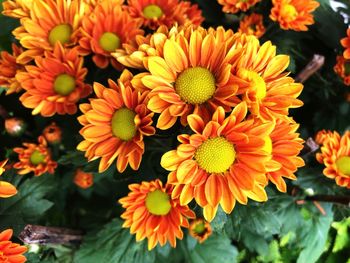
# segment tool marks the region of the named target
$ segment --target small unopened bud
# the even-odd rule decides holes
[[[43,130],[43,135],[48,142],[52,144],[56,144],[61,142],[62,136],[62,131],[60,127],[55,123],[53,122]]]
[[[20,136],[24,133],[27,127],[27,126],[23,119],[15,117],[12,117],[5,120],[5,129],[8,134],[15,137]]]

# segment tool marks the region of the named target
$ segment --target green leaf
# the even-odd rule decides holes
[[[1,200],[0,205],[0,212],[1,216],[0,225],[0,229],[12,227],[14,229],[16,234],[22,230],[25,224],[29,224],[38,223],[38,221],[53,204],[50,200],[45,199],[56,186],[53,175],[45,174],[44,175],[25,180],[18,188],[18,193],[13,197]],[[14,180],[18,183],[20,176],[18,174]]]
[[[115,219],[106,225],[98,232],[89,233],[84,239],[80,248],[74,256],[74,263],[92,263],[101,262],[105,263],[144,262],[150,263],[155,262],[155,257],[156,255],[154,250],[150,251],[147,250],[147,242],[136,242],[134,236],[129,233],[129,229],[123,229],[121,220]]]
[[[223,229],[225,224],[228,219],[228,218],[227,214],[221,209],[220,205],[217,211],[216,215],[214,219],[210,224],[214,232],[221,232]]]
[[[84,157],[84,153],[83,152],[74,150],[75,151],[70,151],[68,152],[59,159],[58,162],[60,164],[66,165],[73,164],[76,166],[81,166],[86,165],[87,161],[88,160]]]
[[[280,233],[281,223],[275,212],[275,209],[272,202],[268,202],[263,204],[252,202],[245,206],[237,205],[234,210],[225,226],[225,230],[230,237],[238,241],[243,241],[244,245],[251,251],[255,251],[262,255],[267,255],[269,248],[269,242],[273,237],[273,235]]]
[[[274,240],[270,243],[269,247],[269,251],[267,255],[263,256],[260,256],[257,258],[263,262],[275,262],[280,260],[281,259],[281,255],[279,249],[279,245],[277,241],[275,240]]]
[[[237,262],[238,252],[236,248],[232,245],[230,240],[227,236],[223,235],[214,234],[209,237],[206,241],[201,244],[197,243],[197,244],[192,251],[189,251],[189,262],[196,263],[213,263],[211,262],[220,263],[232,263]]]
[[[350,238],[349,234],[350,228],[350,218],[347,218],[340,222],[336,222],[332,223],[332,227],[336,229],[337,231],[337,233],[332,252],[337,252],[345,248],[346,247],[350,246]]]
[[[307,222],[303,228],[303,231],[301,237],[300,243],[302,250],[297,260],[297,263],[311,263],[316,262],[323,252],[327,239],[328,234],[333,218],[332,206],[329,204],[322,203],[322,206],[326,212],[326,215],[324,216],[321,214],[313,214],[313,218],[307,221]]]

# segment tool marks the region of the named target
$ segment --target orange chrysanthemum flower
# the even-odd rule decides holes
[[[328,138],[333,136],[333,132],[329,130],[324,130],[324,129],[322,130],[317,132],[316,136],[315,137],[315,142],[320,145],[324,144],[325,141],[329,139]]]
[[[123,44],[133,44],[137,35],[143,35],[144,31],[140,29],[141,24],[141,20],[133,19],[129,14],[129,13],[123,10],[119,0],[111,0],[109,1],[103,1],[96,6],[92,13],[84,18],[82,28],[82,37],[79,42],[82,49],[82,53],[86,55],[93,53],[93,60],[98,67],[105,68],[109,65],[109,61],[117,69],[121,69],[121,65],[110,55],[118,49],[121,49]]]
[[[24,148],[19,148],[21,147],[14,148],[14,152],[18,153],[19,162],[15,163],[13,167],[17,169],[20,169],[19,174],[26,174],[34,171],[34,176],[39,176],[47,172],[53,174],[56,167],[57,167],[57,163],[51,159],[51,153],[47,146],[47,143],[43,136],[39,136],[38,140],[39,144],[29,143],[23,143]]]
[[[349,60],[344,58],[343,56],[337,56],[336,60],[338,61],[334,67],[335,74],[336,73],[342,78],[345,85],[350,86],[350,58]]]
[[[16,187],[9,183],[4,181],[0,181],[0,197],[3,198],[7,198],[12,196],[16,194],[17,192],[17,191]],[[4,168],[8,160],[3,160],[5,161],[0,161],[0,176],[2,175],[5,170],[5,168]],[[0,250],[0,260],[1,258],[1,248]],[[1,238],[0,240],[1,242]]]
[[[122,227],[130,228],[130,234],[136,234],[136,241],[140,241],[146,238],[148,239],[148,249],[150,250],[154,248],[159,242],[162,247],[168,241],[172,247],[176,247],[176,238],[181,239],[183,238],[183,233],[181,227],[189,228],[188,218],[195,218],[195,213],[189,209],[187,205],[183,206],[179,204],[179,200],[170,198],[173,187],[167,184],[164,187],[161,181],[159,179],[149,182],[143,182],[140,184],[133,184],[129,185],[130,193],[125,197],[120,199],[119,201],[126,210],[121,216],[125,221]]]
[[[3,8],[2,14],[10,17],[19,19],[29,17],[31,8],[32,6],[33,0],[8,0],[6,1],[2,2]]]
[[[21,72],[16,75],[17,80],[21,83],[26,92],[19,99],[25,107],[33,109],[32,114],[40,114],[43,116],[51,116],[56,113],[61,114],[72,114],[76,113],[77,109],[76,103],[82,98],[88,96],[91,92],[91,86],[84,83],[85,77],[87,73],[87,69],[83,67],[83,58],[78,55],[77,49],[64,49],[59,42],[55,47],[53,53],[49,52],[45,52],[45,57],[37,57],[35,60],[36,66],[30,65],[26,66],[26,72]]]
[[[43,135],[45,138],[47,142],[55,144],[60,142],[62,138],[62,131],[60,127],[54,122],[52,123],[46,127],[45,128],[43,131]]]
[[[304,166],[305,164],[302,158],[298,156],[300,152],[303,148],[303,141],[296,132],[299,127],[300,126],[293,121],[287,122],[278,119],[274,128],[270,135],[265,138],[265,143],[264,150],[272,155],[271,159],[266,166],[268,171],[267,176],[270,181],[275,184],[278,190],[282,192],[286,192],[287,190],[286,184],[283,178],[291,179],[292,180],[296,180],[296,176],[294,174],[298,168]]]
[[[147,63],[143,63],[147,61],[143,58],[150,56],[158,56],[163,54],[164,43],[166,39],[170,37],[169,29],[165,26],[160,26],[154,33],[146,36],[140,35],[136,36],[136,44],[123,44],[124,50],[119,50],[111,55],[118,59],[118,61],[125,66],[133,68],[142,69],[147,68]]]
[[[349,59],[350,61],[350,28],[348,28],[346,33],[347,35],[347,36],[341,39],[340,42],[341,44],[345,49],[343,53],[343,55],[345,59]]]
[[[27,248],[16,243],[11,242],[10,240],[13,234],[13,230],[12,229],[8,229],[1,232],[0,233],[0,262],[5,263],[22,263],[26,262],[26,258],[23,254],[27,251]]]
[[[194,29],[193,25],[187,24],[183,26],[175,26],[170,29],[165,26],[161,26],[152,34],[146,36],[138,35],[136,38],[136,45],[123,45],[124,50],[119,50],[111,55],[117,58],[120,63],[128,67],[140,69],[148,69],[148,57],[155,56],[163,56],[164,52],[164,46],[166,39],[176,38],[180,35],[185,36],[189,42],[193,29]],[[233,37],[234,33],[230,30],[225,31],[224,27],[218,27],[217,29],[210,28],[208,31],[210,34],[214,34],[221,41],[226,42],[226,40]],[[204,36],[208,33],[203,27],[198,27],[197,30],[199,32]]]
[[[0,54],[0,86],[7,88],[7,90],[6,94],[10,94],[16,92],[18,92],[22,90],[22,88],[20,84],[16,79],[15,75],[19,72],[24,71],[24,66],[16,62],[17,57],[23,52],[23,49],[15,44],[12,44],[12,49],[13,53],[12,55],[6,51],[2,51]]]
[[[271,121],[276,118],[281,118],[288,121],[288,114],[289,108],[296,108],[302,106],[303,102],[297,99],[302,91],[303,87],[302,83],[295,83],[293,78],[288,77],[289,72],[284,72],[289,64],[289,56],[285,55],[276,55],[276,47],[272,45],[270,41],[265,42],[261,47],[255,36],[246,36],[246,47],[235,66],[232,70],[235,76],[234,78],[239,87],[237,94],[240,94],[243,101],[246,101],[250,112],[255,116],[264,121]]]
[[[247,113],[247,104],[242,102],[234,108],[231,114],[225,119],[225,110],[219,106],[213,115],[212,120],[207,123],[198,115],[194,114],[188,116],[189,127],[196,133],[192,135],[181,134],[178,139],[181,143],[176,150],[170,151],[163,155],[161,162],[162,167],[171,172],[168,177],[168,183],[175,185],[172,195],[173,198],[179,198],[181,205],[186,205],[194,198],[203,209],[204,218],[210,223],[215,216],[219,203],[226,213],[231,213],[235,205],[236,200],[243,204],[247,203],[248,197],[258,201],[267,201],[267,196],[264,188],[267,183],[265,166],[271,157],[264,149],[265,139],[270,134],[274,127],[274,122],[259,124],[253,120],[245,120]]]
[[[258,38],[262,36],[265,32],[266,30],[263,24],[263,16],[259,14],[253,13],[253,14],[245,16],[240,22],[240,26],[239,27],[238,32],[247,34],[248,35],[254,35]]]
[[[223,6],[222,11],[228,13],[236,13],[240,11],[246,12],[244,11],[246,11],[250,8],[262,0],[218,0],[218,3]]]
[[[346,131],[344,135],[340,136],[338,132],[335,131],[333,134],[328,137],[328,139],[323,142],[323,146],[321,148],[321,153],[316,153],[316,158],[319,162],[324,164],[326,166],[323,172],[326,177],[333,179],[335,179],[336,184],[340,186],[345,187],[350,189],[350,131]]]
[[[17,60],[20,64],[25,64],[29,61],[43,54],[45,50],[52,51],[56,43],[59,42],[65,47],[69,47],[77,44],[80,31],[81,21],[84,15],[84,4],[82,1],[48,0],[44,1],[40,0],[33,0],[30,17],[22,19],[21,23],[23,26],[12,32],[26,50],[20,55]]]
[[[320,4],[316,1],[310,0],[304,1],[306,0],[272,0],[273,4],[273,9],[272,7],[270,17],[273,21],[277,21],[282,29],[287,30],[291,29],[297,31],[308,31],[308,26],[314,24],[314,19],[312,13]]]
[[[193,4],[189,1],[179,1],[178,5],[178,9],[183,11],[181,12],[177,12],[176,15],[176,19],[177,25],[184,25],[188,23],[196,26],[200,26],[204,20],[204,17],[202,16],[202,12],[197,4]]]
[[[78,169],[75,174],[74,179],[74,183],[79,187],[83,189],[85,189],[90,188],[93,184],[94,181],[93,180],[94,178],[92,173],[87,173],[83,171],[80,169]]]
[[[224,34],[226,32],[219,28],[218,31],[210,30],[207,31],[202,28],[194,29],[190,27],[187,29],[192,29],[187,36],[180,33],[171,38],[163,40],[163,53],[156,56],[151,56],[145,57],[147,66],[150,73],[142,77],[142,83],[152,91],[149,93],[150,100],[147,107],[152,111],[160,114],[157,124],[157,127],[164,130],[168,129],[174,125],[178,118],[180,118],[182,125],[187,125],[187,115],[194,113],[203,117],[205,121],[209,120],[216,107],[221,106],[228,112],[237,104],[237,100],[236,96],[237,86],[233,80],[231,74],[232,63],[228,63],[229,57],[233,55],[227,51],[227,46]],[[239,49],[235,48],[237,54]]]
[[[194,220],[190,223],[189,232],[191,236],[198,240],[199,243],[203,243],[204,241],[208,239],[208,237],[212,234],[212,230],[210,224],[211,223],[209,223],[203,219],[197,219],[195,220]]]
[[[134,76],[129,71],[124,70],[118,81],[118,85],[110,79],[108,83],[110,88],[106,88],[102,85],[98,83],[94,83],[94,88],[97,98],[90,99],[90,103],[86,104],[81,104],[80,108],[84,114],[78,118],[79,122],[84,126],[79,133],[86,139],[78,145],[77,149],[86,152],[85,155],[89,161],[101,157],[99,168],[99,172],[105,171],[114,161],[117,157],[116,165],[119,172],[123,172],[126,168],[128,164],[135,170],[139,168],[144,150],[143,136],[150,136],[154,134],[156,130],[152,126],[152,121],[153,113],[148,110],[146,106],[148,101],[147,92],[140,92],[135,90],[130,82]]]
[[[133,18],[141,18],[143,26],[147,27],[154,30],[160,26],[163,25],[170,27],[177,23],[178,25],[182,25],[188,22],[192,24],[199,25],[204,20],[199,9],[197,5],[191,5],[191,3],[177,0],[128,0],[127,10]]]

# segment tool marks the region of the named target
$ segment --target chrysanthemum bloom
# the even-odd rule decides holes
[[[182,25],[188,22],[195,25],[200,25],[203,20],[204,20],[199,9],[198,10],[198,5],[193,5],[189,2],[174,0],[128,0],[127,10],[133,18],[141,18],[143,26],[154,30],[160,26],[163,25],[170,27],[177,23],[178,25]]]
[[[304,166],[305,164],[302,158],[298,156],[303,147],[303,141],[296,132],[299,127],[300,126],[293,121],[288,122],[277,119],[274,129],[269,136],[265,137],[265,141],[264,150],[271,155],[271,159],[266,165],[268,171],[267,176],[270,181],[275,184],[278,190],[285,193],[287,189],[286,184],[283,178],[294,180],[298,179],[294,174],[298,168]]]
[[[13,117],[5,119],[5,124],[4,122],[6,132],[10,135],[13,136],[20,136],[25,132],[27,125],[24,121],[23,119],[16,117]]]
[[[105,68],[111,63],[116,69],[121,69],[121,65],[111,56],[111,53],[122,48],[122,45],[126,43],[129,44],[134,43],[136,36],[145,33],[140,28],[141,24],[141,20],[135,19],[132,18],[127,11],[122,10],[119,0],[115,0],[111,1],[103,1],[96,6],[92,13],[84,18],[82,25],[82,37],[79,42],[82,49],[82,53],[86,55],[93,53],[93,60],[98,67]]]
[[[222,11],[228,13],[236,13],[240,11],[246,12],[244,11],[246,11],[253,6],[259,2],[261,1],[259,0],[218,0],[218,3],[223,6]]]
[[[345,85],[350,86],[350,58],[349,60],[344,58],[343,56],[337,56],[336,60],[338,61],[334,67],[335,74],[336,73],[342,78]]]
[[[43,131],[43,135],[48,143],[54,143],[52,144],[58,143],[61,141],[62,137],[62,131],[60,127],[54,122],[52,123],[46,127],[45,128]]]
[[[240,26],[239,27],[238,32],[247,34],[248,35],[254,35],[258,38],[262,36],[265,32],[266,30],[263,24],[263,16],[259,14],[253,13],[253,14],[245,16],[240,22]]]
[[[311,13],[320,5],[317,1],[309,0],[272,0],[273,4],[273,9],[272,7],[270,17],[272,21],[277,21],[282,29],[286,30],[290,29],[296,31],[305,31],[309,30],[307,26],[314,24],[314,19]]]
[[[26,247],[10,241],[11,238],[13,234],[13,230],[12,229],[8,229],[1,232],[0,233],[0,262],[5,263],[22,263],[26,262],[26,258],[23,254],[27,251]]]
[[[6,94],[10,94],[12,93],[21,91],[22,89],[21,85],[18,82],[15,77],[18,72],[24,71],[24,66],[16,62],[16,58],[23,52],[23,49],[15,44],[12,44],[12,47],[13,53],[11,54],[6,51],[1,51],[0,56],[0,86],[3,87],[7,88],[7,90]]]
[[[189,232],[191,236],[198,240],[199,243],[203,243],[204,241],[208,239],[208,237],[212,234],[212,230],[210,224],[211,223],[209,223],[203,219],[195,219],[190,223]]]
[[[87,73],[87,69],[83,67],[83,58],[79,56],[76,48],[72,49],[64,49],[60,43],[57,43],[53,52],[45,52],[45,57],[37,57],[35,60],[36,65],[30,65],[26,66],[26,72],[20,72],[15,76],[25,90],[25,92],[19,99],[25,107],[33,109],[32,114],[40,114],[45,117],[54,115],[55,113],[62,114],[72,114],[76,113],[77,109],[76,103],[82,98],[86,97],[91,93],[91,89],[90,85],[84,83],[85,77]]]
[[[17,60],[20,63],[24,64],[38,56],[42,56],[45,50],[52,51],[57,42],[61,43],[64,47],[74,46],[78,41],[78,36],[80,32],[81,21],[84,15],[84,3],[81,1],[53,0],[48,0],[44,1],[40,0],[33,0],[30,17],[21,19],[21,23],[23,26],[13,31],[14,35],[27,50],[20,55]]]
[[[163,53],[164,43],[166,39],[170,37],[169,29],[165,26],[160,26],[153,34],[149,34],[146,36],[140,35],[136,36],[135,40],[136,44],[123,44],[123,50],[118,50],[111,55],[116,58],[119,62],[125,66],[133,68],[142,69],[147,69],[147,64],[143,63],[147,61],[143,59],[148,56],[158,56]]]
[[[321,153],[316,153],[316,158],[319,162],[324,164],[326,167],[323,171],[324,175],[329,178],[335,179],[336,184],[343,187],[350,188],[350,131],[346,131],[344,135],[340,136],[338,132],[335,131],[332,136],[329,136],[327,140],[325,140],[321,149]]]
[[[129,185],[130,193],[125,197],[120,199],[119,201],[126,210],[121,216],[125,221],[122,227],[130,228],[130,234],[136,234],[136,241],[140,241],[146,238],[148,239],[148,249],[150,250],[154,248],[158,243],[162,246],[169,242],[172,247],[176,247],[176,238],[181,239],[183,238],[183,233],[181,227],[189,228],[188,218],[195,218],[195,213],[189,209],[187,205],[181,206],[178,199],[171,199],[171,195],[173,187],[167,184],[164,187],[161,181],[159,179],[149,182],[143,182],[140,184],[133,184]]]
[[[341,44],[345,49],[343,53],[344,58],[346,59],[350,59],[350,28],[348,28],[346,34],[348,35],[340,40]]]
[[[333,136],[333,132],[329,130],[324,130],[324,129],[322,130],[317,132],[316,136],[315,137],[315,142],[320,145],[324,144],[324,143],[328,138]]]
[[[144,69],[149,70],[148,63],[148,57],[155,56],[163,56],[164,52],[164,45],[166,40],[174,38],[177,39],[179,35],[186,38],[189,42],[194,29],[201,34],[203,39],[208,33],[214,34],[218,41],[225,42],[234,36],[233,30],[228,30],[226,31],[223,27],[219,27],[215,29],[211,28],[207,30],[201,27],[195,27],[189,24],[181,26],[175,26],[169,29],[165,26],[161,26],[152,34],[146,36],[138,35],[136,38],[136,45],[130,45],[124,44],[123,46],[124,50],[118,50],[114,53],[112,55],[117,58],[120,63],[128,67],[140,69]],[[238,53],[236,48],[233,49]],[[241,35],[237,33],[236,35]]]
[[[177,12],[175,13],[177,25],[184,25],[187,23],[198,26],[200,26],[203,21],[204,21],[204,17],[202,16],[202,12],[197,4],[193,4],[189,1],[184,1],[180,0],[177,8],[183,12]]]
[[[38,140],[39,144],[29,143],[23,143],[24,148],[18,147],[14,148],[14,152],[18,153],[19,162],[15,163],[13,167],[19,169],[18,174],[26,174],[34,171],[34,176],[39,176],[47,172],[53,174],[56,167],[57,167],[57,163],[51,159],[51,153],[47,146],[47,143],[43,136],[39,136]]]
[[[302,83],[295,83],[293,78],[287,76],[290,73],[285,71],[289,64],[289,56],[285,55],[276,55],[276,48],[269,40],[261,46],[255,36],[247,36],[245,47],[246,48],[233,69],[235,80],[239,87],[237,94],[242,94],[242,100],[246,101],[250,112],[255,116],[259,118],[263,121],[271,121],[276,118],[281,118],[288,121],[288,114],[289,108],[296,108],[302,106],[303,102],[297,99],[302,91],[303,87]]]
[[[187,36],[179,33],[176,37],[165,40],[163,54],[156,56],[149,56],[146,61],[148,69],[150,73],[142,78],[142,83],[152,91],[149,93],[150,100],[147,107],[152,111],[160,114],[157,124],[157,127],[164,130],[168,129],[174,125],[178,118],[180,118],[182,125],[187,125],[187,115],[194,113],[202,117],[205,121],[209,120],[216,107],[222,106],[226,112],[231,111],[232,107],[237,104],[236,92],[238,88],[231,75],[231,69],[232,65],[228,62],[228,54],[225,39],[214,31],[206,31],[200,28],[194,30]]]
[[[188,116],[188,124],[195,134],[191,135],[183,134],[177,137],[181,143],[176,150],[169,151],[161,158],[161,166],[170,172],[168,178],[168,183],[175,185],[172,195],[173,198],[179,198],[181,205],[186,205],[194,198],[203,209],[204,218],[210,223],[215,216],[219,203],[226,213],[231,213],[237,201],[242,204],[247,204],[248,197],[258,201],[266,201],[267,197],[264,188],[267,182],[265,166],[271,158],[270,154],[264,150],[265,138],[269,136],[274,127],[274,122],[259,124],[253,120],[245,120],[247,109],[246,103],[242,102],[234,108],[231,114],[226,119],[224,108],[218,107],[210,121],[206,124],[200,115],[193,114]]]
[[[83,171],[80,169],[78,169],[75,174],[74,179],[74,183],[79,187],[83,189],[86,189],[92,186],[93,184],[93,180],[94,178],[92,173],[87,173]]]
[[[9,183],[4,181],[0,181],[0,197],[3,198],[7,198],[12,196],[16,194],[17,192],[17,191],[16,187]],[[2,175],[5,170],[5,168],[4,168],[8,160],[3,160],[5,161],[0,161],[0,175]],[[1,258],[1,248],[0,250],[0,260]],[[1,242],[1,238],[0,240]]]
[[[30,11],[32,6],[33,0],[7,0],[2,3],[3,7],[2,15],[3,13],[3,15],[19,19],[27,17],[29,17]]]
[[[142,93],[134,89],[130,82],[134,76],[129,71],[124,70],[118,81],[118,85],[112,80],[108,80],[109,89],[98,83],[94,83],[94,90],[97,98],[90,99],[90,103],[80,105],[80,109],[85,114],[78,118],[79,122],[84,126],[79,132],[85,139],[78,145],[77,149],[86,152],[85,155],[89,161],[100,157],[99,172],[103,172],[117,159],[116,165],[119,172],[123,172],[126,168],[128,164],[135,170],[139,168],[144,150],[143,136],[150,136],[154,134],[156,130],[152,126],[152,118],[154,114],[147,109],[146,105],[148,101],[147,92]]]

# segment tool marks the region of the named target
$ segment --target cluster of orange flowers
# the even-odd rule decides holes
[[[107,87],[95,82],[93,89],[97,98],[91,98],[89,103],[79,105],[83,113],[78,119],[83,126],[80,132],[84,139],[78,146],[91,161],[100,158],[99,172],[104,171],[115,162],[119,172],[123,172],[129,164],[134,171],[139,168],[145,148],[143,136],[153,136],[156,131],[152,125],[152,116],[159,114],[156,125],[158,129],[169,130],[177,123],[188,127],[189,132],[178,135],[179,147],[164,154],[161,160],[161,166],[169,171],[168,180],[164,186],[159,180],[129,185],[131,192],[119,201],[126,210],[121,216],[125,220],[124,227],[130,227],[130,231],[135,234],[138,241],[148,237],[149,250],[159,242],[162,246],[168,241],[172,246],[176,246],[176,238],[183,238],[181,227],[190,227],[187,220],[195,217],[187,205],[194,199],[203,209],[204,218],[209,222],[213,220],[220,204],[226,213],[231,213],[236,203],[247,204],[248,198],[258,201],[267,201],[267,196],[264,189],[270,180],[281,191],[286,192],[286,184],[283,178],[295,179],[294,172],[305,163],[299,156],[303,141],[296,132],[298,125],[288,115],[289,108],[298,108],[303,104],[297,98],[302,90],[302,85],[294,81],[285,70],[290,62],[288,56],[276,54],[276,47],[269,42],[260,45],[256,37],[227,31],[222,28],[206,29],[190,25],[170,28],[160,27],[152,36],[139,38],[137,47],[117,59],[119,63],[144,71],[134,76],[125,69],[116,83],[110,79]],[[204,231],[201,235],[209,232],[203,224],[199,227]]]
[[[285,70],[289,64],[289,56],[276,54],[276,47],[268,41],[261,46],[256,36],[261,36],[264,31],[261,15],[253,15],[243,20],[240,32],[236,33],[221,27],[205,29],[199,26],[203,19],[196,5],[177,0],[148,0],[136,1],[108,0],[96,1],[33,0],[29,1],[4,1],[4,14],[20,19],[21,26],[12,32],[21,44],[21,48],[14,46],[14,54],[3,53],[1,63],[11,70],[3,74],[10,92],[18,91],[23,86],[24,92],[20,99],[24,106],[33,109],[32,113],[44,116],[76,113],[78,101],[93,92],[95,96],[79,106],[83,114],[77,118],[83,127],[80,132],[84,139],[76,148],[84,152],[89,161],[99,159],[99,173],[114,164],[119,172],[123,172],[128,166],[135,171],[139,169],[145,149],[144,138],[155,135],[156,131],[152,118],[158,113],[156,127],[161,130],[174,129],[175,124],[186,127],[178,137],[178,146],[162,156],[160,165],[168,172],[167,184],[158,180],[129,185],[130,193],[119,201],[126,210],[121,216],[125,220],[124,227],[128,227],[138,241],[148,238],[148,249],[169,242],[172,247],[183,237],[183,228],[189,228],[194,237],[203,242],[211,232],[209,222],[213,220],[220,205],[226,213],[231,213],[236,203],[246,204],[251,199],[262,202],[267,200],[265,189],[269,182],[274,183],[279,191],[286,192],[285,178],[295,180],[294,172],[305,163],[298,155],[304,142],[296,131],[299,125],[289,116],[289,109],[300,107],[303,103],[297,99],[303,88],[302,84],[296,83]],[[53,173],[57,163],[53,161],[46,141],[55,129],[51,127],[39,140],[38,144],[24,143],[24,148],[15,148],[20,160],[14,166],[22,174],[33,172],[36,176],[46,172]],[[110,66],[123,71],[117,81],[109,80],[107,86],[95,82],[92,88],[84,82],[87,72],[83,62],[86,55],[92,55],[93,62],[102,69]],[[78,170],[73,181],[83,189],[93,185],[93,176]],[[188,219],[195,219],[195,213],[187,206],[193,199],[202,208],[205,220],[198,219],[190,224]],[[242,5],[233,8],[244,10],[257,1],[241,1]],[[145,35],[142,28],[157,29],[153,34]],[[124,67],[138,69],[141,73],[134,75]],[[252,23],[257,24],[251,33],[249,28]]]
[[[83,127],[80,132],[84,139],[77,147],[91,161],[99,158],[99,173],[115,164],[120,173],[129,167],[138,171],[146,146],[143,138],[156,135],[153,119],[157,115],[156,127],[161,130],[174,129],[175,124],[186,128],[177,136],[178,146],[162,156],[160,164],[168,173],[167,183],[163,184],[160,180],[129,185],[130,193],[119,201],[125,210],[121,216],[137,241],[148,238],[148,249],[169,242],[171,246],[176,246],[176,240],[183,237],[183,228],[189,228],[190,234],[202,243],[211,233],[210,222],[214,219],[219,206],[227,213],[231,213],[236,203],[247,204],[249,199],[261,202],[268,200],[265,188],[270,181],[282,192],[286,192],[285,178],[294,180],[297,169],[305,164],[299,156],[303,142],[297,131],[299,125],[289,116],[289,109],[303,106],[298,98],[303,88],[302,84],[296,83],[285,70],[289,64],[289,56],[276,55],[276,47],[268,41],[261,45],[257,38],[265,33],[262,15],[254,13],[242,19],[238,34],[220,27],[205,29],[200,26],[203,18],[198,7],[186,1],[172,0],[127,0],[84,0],[76,1],[54,0],[8,0],[3,3],[5,15],[19,19],[21,24],[13,33],[22,46],[13,45],[13,55],[2,51],[0,62],[0,85],[8,88],[8,94],[25,90],[19,99],[25,107],[33,109],[32,113],[47,117],[56,114],[73,114],[77,112],[79,100],[94,93],[94,97],[79,106],[82,113],[77,119]],[[316,140],[322,147],[316,159],[327,166],[323,172],[341,186],[350,188],[350,132],[342,136],[328,131],[319,133]],[[38,176],[46,172],[53,173],[58,164],[53,160],[48,144],[60,142],[62,134],[58,126],[53,124],[46,128],[38,139],[38,144],[28,143],[14,149],[20,160],[12,166],[19,170],[19,174],[33,173]],[[274,0],[270,18],[279,22],[282,29],[305,31],[314,23],[312,13],[319,5],[316,1]],[[112,67],[123,72],[116,81],[108,80],[107,86],[96,82],[92,87],[84,82],[88,72],[84,65],[87,54],[99,68]],[[345,49],[344,57],[340,57],[335,70],[341,72],[345,81],[350,83],[347,61],[350,57],[350,30],[349,37],[341,41]],[[218,0],[225,12],[246,11],[259,0],[235,1]],[[84,189],[93,186],[93,175],[77,169],[73,183]],[[9,183],[0,181],[0,198],[16,195],[17,189]],[[202,208],[204,219],[198,219],[188,205],[193,200]],[[0,251],[8,251],[1,248],[1,238],[9,240],[9,232],[0,234]],[[139,70],[139,74],[133,75],[126,67]],[[144,29],[156,30],[146,36]],[[5,162],[1,162],[1,172]],[[26,250],[18,249],[19,254]]]
[[[13,45],[13,55],[3,51],[0,58],[0,85],[8,88],[7,94],[24,90],[23,95],[19,98],[24,106],[33,110],[32,114],[40,114],[44,116],[51,116],[55,114],[74,114],[77,110],[76,104],[80,99],[88,96],[92,91],[90,85],[84,83],[87,71],[84,66],[84,57],[91,54],[96,65],[101,68],[105,68],[110,64],[119,70],[124,67],[116,59],[126,53],[126,49],[136,46],[137,37],[144,36],[144,30],[140,27],[154,29],[160,25],[171,26],[175,24],[181,25],[187,23],[198,25],[204,20],[197,5],[192,5],[188,2],[176,0],[145,0],[139,1],[129,0],[125,5],[123,0],[106,0],[102,1],[82,0],[77,1],[55,0],[42,1],[38,0],[32,0],[20,1],[8,0],[3,3],[3,14],[20,20],[21,26],[14,30],[13,34],[20,43],[21,47]]]
[[[273,7],[272,7],[270,15],[271,20],[279,23],[280,27],[285,30],[304,31],[308,30],[308,26],[314,24],[314,19],[312,13],[319,5],[318,1],[310,0],[272,0]],[[263,16],[254,13],[249,16],[247,16],[240,22],[240,30],[245,33],[249,34],[253,34],[259,37],[264,34],[265,30],[263,23]],[[223,11],[229,13],[245,12],[261,1],[259,0],[218,0],[218,3],[223,6]]]

